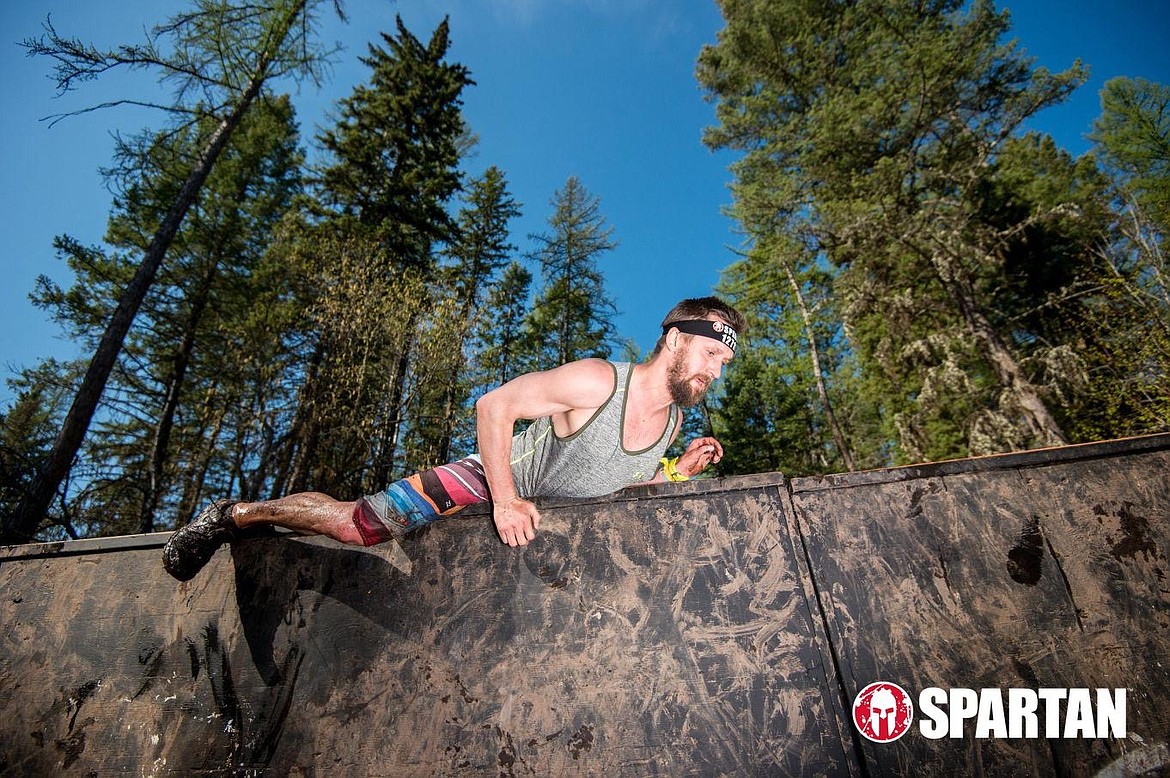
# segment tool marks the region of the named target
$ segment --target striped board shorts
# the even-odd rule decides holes
[[[359,498],[354,509],[353,520],[367,546],[398,538],[414,530],[455,513],[469,505],[488,501],[490,496],[482,464],[477,454],[456,462],[436,467],[407,477],[395,482],[381,492]]]

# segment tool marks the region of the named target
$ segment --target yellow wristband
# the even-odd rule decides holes
[[[678,457],[672,459],[663,457],[660,461],[663,467],[663,472],[667,480],[674,482],[689,481],[689,476],[683,474],[677,470]]]

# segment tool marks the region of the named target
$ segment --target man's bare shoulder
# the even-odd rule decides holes
[[[579,407],[599,407],[612,394],[617,374],[612,364],[602,359],[590,358],[567,363],[542,373],[542,380],[559,394],[572,398],[571,406]]]
[[[596,358],[587,358],[566,363],[556,368],[546,371],[550,375],[555,375],[561,378],[572,378],[584,381],[605,383],[612,385],[615,374],[615,370],[612,364],[604,359]]]
[[[604,404],[614,391],[616,373],[612,365],[601,359],[587,359],[568,363],[548,370],[524,374],[485,394],[476,404],[481,411],[505,408],[511,417],[533,419],[554,414],[586,409],[595,409]]]

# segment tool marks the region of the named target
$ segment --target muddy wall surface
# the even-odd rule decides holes
[[[394,548],[355,549],[289,536],[256,537],[221,551],[194,581],[177,584],[160,567],[166,534],[0,549],[0,772],[13,774],[410,775],[1134,775],[1170,762],[1170,591],[1166,553],[1170,545],[1170,435],[975,460],[788,482],[777,474],[642,487],[597,501],[545,505],[539,538],[522,551],[500,545],[482,511],[434,525]],[[915,693],[925,687],[1126,688],[1128,735],[1093,739],[928,739],[913,731],[893,743],[869,742],[853,726],[852,702],[859,689],[883,679]]]

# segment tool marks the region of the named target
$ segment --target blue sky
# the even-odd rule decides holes
[[[694,79],[694,62],[702,45],[713,42],[723,20],[711,0],[347,0],[348,25],[330,19],[322,28],[324,39],[344,46],[323,89],[306,85],[293,97],[307,143],[325,123],[334,104],[369,76],[357,59],[381,31],[392,31],[396,12],[416,35],[425,39],[444,15],[451,17],[452,58],[468,66],[477,84],[465,93],[465,112],[481,143],[466,168],[474,175],[493,163],[504,171],[525,215],[513,222],[513,241],[522,253],[531,247],[528,235],[545,231],[552,195],[574,174],[597,197],[620,245],[600,263],[619,311],[618,330],[647,350],[653,343],[662,314],[680,298],[710,293],[740,240],[720,210],[727,205],[730,154],[707,151],[699,138],[714,117]],[[67,271],[50,246],[55,235],[66,233],[87,244],[101,244],[111,199],[98,170],[111,162],[112,135],[163,125],[164,117],[137,109],[114,108],[71,117],[51,128],[41,118],[154,88],[135,77],[106,78],[58,99],[47,59],[27,57],[19,41],[38,34],[48,13],[59,32],[105,47],[142,40],[142,31],[186,4],[177,0],[9,0],[0,7],[0,180],[0,220],[4,236],[0,251],[0,383],[45,356],[74,358],[79,352],[27,297],[40,273],[68,286]],[[1091,67],[1091,80],[1065,104],[1041,114],[1033,124],[1075,155],[1089,148],[1084,138],[1099,110],[1098,90],[1108,78],[1125,74],[1170,84],[1170,4],[1162,0],[1010,0],[1014,36],[1043,65],[1058,71],[1079,58]],[[0,385],[0,407],[7,406],[12,392]]]

